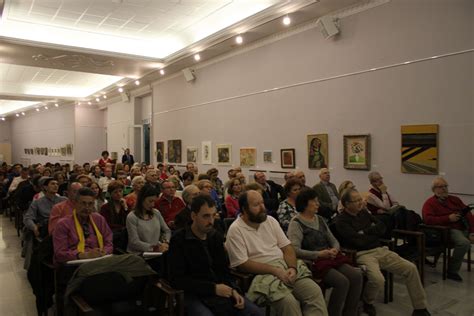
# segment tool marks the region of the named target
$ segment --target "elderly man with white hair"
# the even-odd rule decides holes
[[[312,188],[315,190],[318,196],[319,204],[320,202],[319,215],[320,215],[328,220],[332,218],[334,214],[337,214],[337,210],[339,202],[339,194],[337,189],[335,185],[330,182],[330,174],[329,169],[323,167],[320,171],[319,177],[321,181]]]
[[[379,172],[373,171],[368,174],[368,178],[371,185],[369,192],[367,196],[367,207],[370,212],[375,215],[379,214],[392,213],[399,204],[389,192],[388,194],[387,187],[383,182],[383,178]]]
[[[436,177],[432,183],[432,190],[434,195],[425,201],[422,211],[424,222],[429,225],[436,225],[445,226],[450,228],[450,237],[451,241],[454,245],[454,249],[452,258],[449,262],[447,278],[461,282],[462,279],[458,272],[459,272],[465,254],[470,251],[471,243],[474,243],[474,217],[471,212],[473,205],[467,206],[457,197],[449,194],[447,181],[441,177]]]

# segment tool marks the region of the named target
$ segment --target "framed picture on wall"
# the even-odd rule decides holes
[[[281,149],[281,168],[288,169],[295,168],[295,149]]]
[[[432,124],[430,125],[417,125],[401,126],[401,136],[402,140],[401,157],[401,170],[403,173],[426,174],[438,174],[438,130],[439,128],[437,124]]]
[[[329,159],[328,154],[328,134],[316,134],[312,135],[307,135],[308,160],[308,169],[316,169],[327,168]]]
[[[256,148],[252,147],[247,147],[249,148],[240,148],[240,166],[243,167],[251,167],[256,166],[257,157],[257,153]]]
[[[163,163],[164,161],[164,143],[163,141],[160,141],[156,142],[156,159],[157,163]]]
[[[187,147],[187,160],[188,164],[190,162],[197,163],[198,149],[197,147]]]
[[[370,135],[366,134],[364,135],[344,135],[344,167],[345,169],[366,170],[370,170]]]
[[[168,162],[171,163],[180,163],[182,162],[181,155],[182,153],[181,140],[168,140]]]
[[[202,164],[212,164],[212,145],[211,141],[202,141],[201,146],[202,146],[201,159]]]
[[[219,164],[223,164],[227,165],[232,163],[232,151],[231,144],[218,144],[220,145],[216,145],[217,151],[217,163]]]
[[[270,150],[267,150],[263,151],[263,159],[264,163],[273,163],[272,155],[272,151]]]

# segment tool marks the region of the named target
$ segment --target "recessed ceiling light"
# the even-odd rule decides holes
[[[199,54],[195,54],[194,57],[195,61],[199,61],[201,58]]]
[[[56,107],[60,106],[56,103],[55,102],[55,107]]]
[[[21,115],[25,116],[25,112],[21,112]]]
[[[46,109],[44,110],[48,110],[48,107],[47,106],[43,107]]]
[[[121,93],[124,91],[122,87],[119,87],[118,91]]]
[[[36,111],[39,112],[41,110],[38,108],[36,108]]]
[[[95,99],[97,100],[95,101],[100,102],[100,99],[98,98]]]
[[[16,117],[19,117],[21,115],[18,113],[16,113]]]
[[[138,85],[136,86],[140,85],[140,81],[138,80],[136,80],[135,83],[135,85]]]
[[[91,105],[92,105],[92,102],[88,101],[88,104]]]
[[[404,62],[404,64],[410,64],[412,62],[406,61],[408,62]]]
[[[77,102],[77,105],[81,105],[81,102]]]
[[[243,42],[243,37],[240,35],[239,35],[235,38],[235,42],[238,44],[242,44]]]
[[[165,70],[164,69],[160,69],[160,74],[163,75],[165,74]]]
[[[5,117],[2,117],[1,120],[4,121],[5,121]]]
[[[104,97],[102,98],[107,99],[107,96],[105,95],[102,96]]]
[[[283,24],[287,26],[291,24],[291,20],[289,16],[285,16],[283,19]]]

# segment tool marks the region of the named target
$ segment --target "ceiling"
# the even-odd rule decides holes
[[[234,37],[240,33],[244,38],[244,45],[255,42],[287,28],[316,19],[323,15],[377,0],[289,0],[285,1],[269,0],[0,0],[0,117],[11,117],[34,108],[42,110],[49,104],[65,105],[91,101],[97,107],[96,97],[100,97],[100,103],[106,102],[103,96],[118,94],[117,87],[121,86],[130,89],[138,78],[141,83],[151,82],[196,64],[193,55],[199,52],[202,62],[237,48]],[[291,26],[284,26],[280,19],[286,15],[292,18]]]

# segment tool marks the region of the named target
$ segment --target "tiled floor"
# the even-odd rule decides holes
[[[26,276],[26,272],[23,268],[23,260],[20,256],[20,240],[17,236],[12,222],[0,214],[0,316],[36,316],[35,299]],[[442,281],[440,272],[441,264],[435,269],[426,266],[426,290],[432,315],[453,316],[474,316],[474,272],[468,273],[464,264],[460,274],[464,279],[464,283],[458,283],[450,280]],[[387,316],[400,316],[411,315],[412,307],[405,286],[395,279],[394,292],[394,302],[387,304],[380,303],[376,304],[378,315]],[[382,294],[378,299],[382,300]]]

